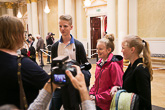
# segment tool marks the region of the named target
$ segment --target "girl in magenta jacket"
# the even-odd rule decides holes
[[[97,45],[97,49],[98,57],[100,58],[98,62],[97,63],[95,74],[95,82],[92,88],[91,88],[89,93],[90,95],[91,100],[93,100],[95,101],[97,110],[108,110],[110,109],[110,105],[112,98],[110,94],[111,88],[114,86],[119,85],[117,86],[122,86],[123,67],[123,60],[122,56],[118,55],[113,55],[112,53],[114,50],[114,45],[113,40],[114,42],[114,38],[113,34],[109,34],[111,35],[107,35],[103,38],[98,40]]]

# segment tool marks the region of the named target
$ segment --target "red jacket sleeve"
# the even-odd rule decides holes
[[[95,83],[91,89],[90,88],[89,94],[91,95],[95,95]]]

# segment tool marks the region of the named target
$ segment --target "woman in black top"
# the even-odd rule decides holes
[[[23,46],[24,38],[24,29],[23,25],[21,21],[15,17],[5,16],[1,16],[0,19],[0,88],[0,106],[3,105],[8,104],[12,104],[18,107],[19,109],[20,105],[20,96],[18,80],[17,72],[18,68],[17,55],[18,57],[17,50],[19,49]],[[46,82],[48,81],[49,77],[47,73],[35,63],[28,58],[27,57],[23,57],[21,61],[21,75],[23,86],[27,100],[28,105],[34,101],[38,94],[40,89],[42,89]]]
[[[151,104],[151,80],[153,79],[152,74],[153,74],[151,62],[149,46],[148,42],[147,42],[143,40],[139,37],[137,36],[129,35],[125,37],[122,43],[122,51],[124,58],[125,59],[130,61],[130,63],[123,76],[123,84],[122,88],[126,90],[127,92],[131,92],[136,93],[139,97],[139,110],[150,110],[152,109]],[[116,87],[118,86],[114,87],[112,91],[110,92],[112,96],[116,92],[118,87]],[[141,59],[140,55],[142,51],[143,52],[143,56]]]

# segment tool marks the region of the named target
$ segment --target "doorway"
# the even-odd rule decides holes
[[[96,17],[90,17],[90,26],[91,40],[90,38],[91,42],[91,58],[96,58],[97,56],[96,52],[96,48],[97,40],[100,39],[105,35],[106,31],[107,19],[106,18],[108,17],[104,16],[98,16]]]

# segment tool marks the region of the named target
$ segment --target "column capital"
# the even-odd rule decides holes
[[[11,9],[13,8],[13,4],[15,3],[9,2],[5,2],[5,4],[6,8]]]
[[[31,0],[31,2],[37,2],[37,0]]]
[[[26,0],[26,3],[31,3],[31,0]]]

